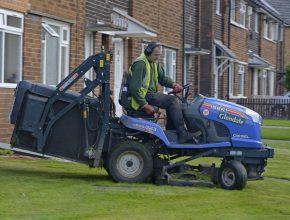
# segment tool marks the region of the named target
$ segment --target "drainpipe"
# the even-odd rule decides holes
[[[185,41],[185,1],[183,1],[183,16],[182,20],[183,24],[182,35],[182,59],[183,63],[182,68],[182,84],[183,86],[185,82],[184,81],[186,67],[184,66],[185,64],[185,45],[184,47]]]
[[[230,50],[231,40],[230,36],[231,26],[231,6],[232,8],[231,4],[231,0],[229,0],[229,8],[228,12],[229,10],[228,19],[228,47]],[[226,98],[228,102],[230,98],[229,96],[230,80],[230,72],[229,74],[230,69],[228,69],[228,83],[226,97]],[[230,61],[228,61],[228,65],[230,65]]]

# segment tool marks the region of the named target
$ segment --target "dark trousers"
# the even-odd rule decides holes
[[[166,110],[167,118],[166,130],[176,130],[177,134],[179,134],[185,131],[183,114],[179,104],[178,99],[174,96],[161,93],[154,93],[148,92],[145,98],[149,104]]]

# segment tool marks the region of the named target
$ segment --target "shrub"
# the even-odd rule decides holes
[[[288,65],[286,67],[286,75],[285,86],[289,92],[290,90],[290,63],[288,63]]]

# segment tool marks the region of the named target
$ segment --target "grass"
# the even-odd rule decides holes
[[[268,177],[280,178],[290,180],[290,143],[288,142],[276,142],[271,140],[267,140],[263,143],[274,148],[275,150],[275,155],[273,159],[269,159],[265,174],[264,175]]]
[[[262,127],[262,138],[266,139],[281,140],[290,140],[290,128],[268,128]]]
[[[4,155],[13,154],[13,152],[9,150],[4,149],[0,149],[0,155]]]
[[[10,159],[0,157],[0,219],[107,219],[208,219],[290,219],[290,182],[273,179],[249,182],[246,188],[241,191],[227,191],[219,188],[156,186],[149,183],[139,184],[121,184],[113,183],[109,178],[104,169],[90,169],[84,165],[47,160]],[[265,175],[269,177],[281,178],[290,180],[290,146],[286,143],[266,142],[274,146],[277,156],[270,160]]]
[[[283,126],[290,127],[290,120],[274,120],[267,119],[263,120],[263,125],[266,126]]]

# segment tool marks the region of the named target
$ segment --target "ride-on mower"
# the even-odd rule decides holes
[[[245,107],[229,102],[199,95],[192,101],[188,101],[189,91],[189,85],[183,85],[184,90],[181,97],[179,97],[187,128],[191,132],[198,134],[191,142],[184,144],[178,144],[176,132],[172,130],[164,130],[158,122],[158,118],[146,115],[143,111],[134,111],[130,106],[130,93],[128,89],[128,85],[130,78],[129,74],[124,74],[119,100],[124,109],[125,114],[119,118],[114,115],[114,106],[110,97],[110,65],[112,57],[111,53],[104,51],[88,58],[55,87],[23,81],[18,84],[11,116],[11,123],[15,125],[11,141],[11,145],[15,150],[20,149],[33,153],[38,153],[66,159],[87,164],[92,167],[97,167],[103,165],[112,179],[117,182],[142,182],[149,178],[159,184],[192,185],[204,184],[209,185],[219,184],[223,189],[243,189],[248,180],[260,180],[268,159],[274,156],[273,148],[263,146],[261,140],[261,127],[262,119],[259,114]],[[70,87],[80,79],[92,66],[96,74],[94,80],[85,79],[85,88],[78,92],[67,91]],[[214,164],[206,165],[193,165],[194,160],[202,157],[212,157],[221,158],[220,167]],[[94,93],[97,86],[100,92],[95,96],[88,95]],[[208,178],[202,178],[206,174]]]

